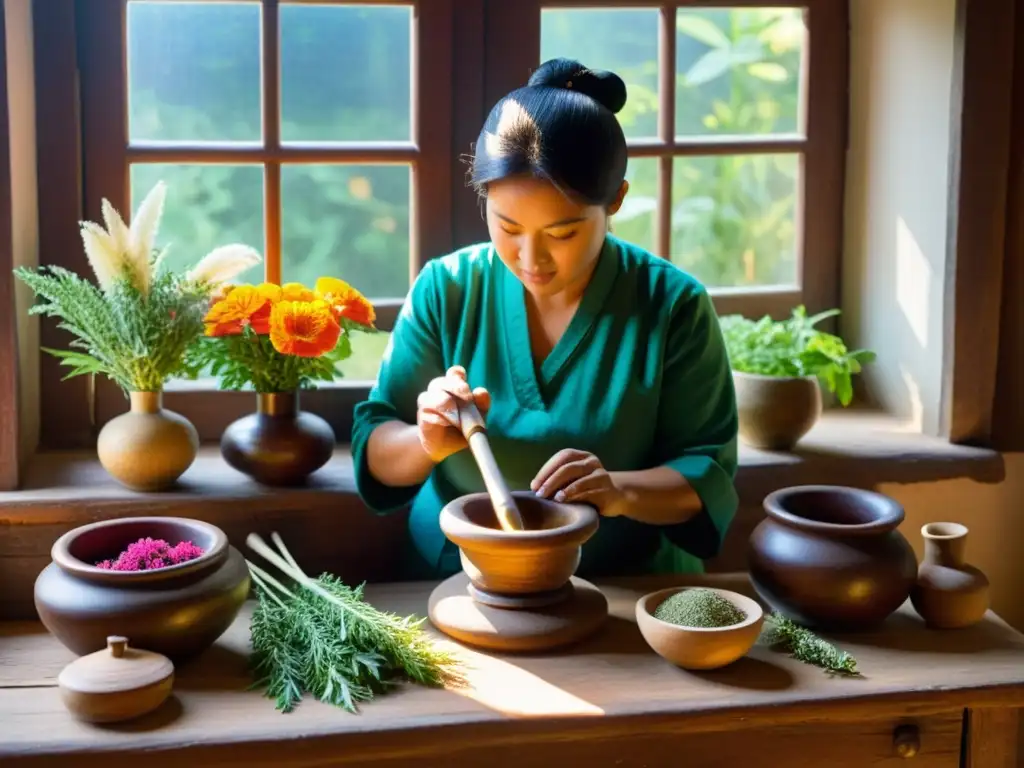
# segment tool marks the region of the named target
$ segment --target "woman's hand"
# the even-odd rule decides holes
[[[431,460],[436,464],[468,446],[460,427],[459,407],[474,403],[485,421],[491,402],[490,394],[483,388],[471,390],[467,382],[465,368],[456,365],[447,371],[445,376],[436,378],[430,382],[426,391],[420,394],[417,400],[417,424],[421,446]]]
[[[624,513],[626,505],[626,495],[616,486],[610,473],[605,469],[597,456],[588,452],[572,449],[565,449],[552,456],[541,469],[531,483],[531,489],[539,496],[560,502],[589,504],[597,508],[600,514],[606,516],[618,516]]]

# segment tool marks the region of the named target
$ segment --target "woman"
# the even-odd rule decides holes
[[[471,180],[485,200],[490,240],[430,262],[417,278],[397,322],[374,389],[356,409],[352,444],[358,490],[369,507],[383,514],[411,504],[410,531],[419,567],[410,577],[442,577],[460,570],[458,552],[439,529],[439,510],[456,496],[484,490],[482,479],[458,427],[458,404],[472,399],[486,416],[492,449],[509,485],[561,501],[589,503],[603,515],[598,532],[584,546],[579,575],[701,570],[701,560],[716,554],[737,506],[735,490],[737,415],[729,366],[713,305],[701,284],[671,264],[608,234],[608,219],[619,210],[626,192],[626,141],[615,115],[626,103],[625,83],[613,73],[592,71],[569,59],[544,63],[523,87],[506,96],[492,110],[476,143]]]

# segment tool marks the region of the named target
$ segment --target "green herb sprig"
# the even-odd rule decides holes
[[[856,659],[846,652],[840,650],[811,631],[776,613],[765,616],[765,622],[760,641],[768,646],[789,654],[799,661],[819,667],[832,674],[848,676],[859,676]]]
[[[255,679],[253,688],[263,688],[281,712],[291,712],[308,692],[325,702],[355,713],[359,702],[364,702],[406,680],[432,687],[461,683],[460,665],[454,655],[437,647],[421,628],[425,619],[379,611],[363,599],[363,587],[350,588],[329,573],[313,580],[303,572],[276,533],[271,536],[276,552],[254,533],[247,538],[247,545],[294,582],[294,587],[288,587],[257,564],[247,563],[257,588],[258,603],[250,624],[252,651],[250,660]]]
[[[54,265],[37,268],[17,268],[13,273],[35,293],[40,301],[30,309],[30,313],[58,318],[59,327],[73,334],[69,350],[44,349],[71,369],[64,379],[82,375],[98,374],[107,376],[125,391],[159,391],[169,377],[191,374],[184,360],[188,348],[204,333],[203,317],[208,301],[208,290],[170,271],[158,272],[145,293],[138,288],[127,273],[114,279],[106,291],[68,270]],[[160,257],[155,254],[152,263],[155,269]]]
[[[808,317],[802,305],[793,310],[791,317],[783,321],[775,321],[769,315],[755,321],[738,315],[727,315],[719,319],[732,369],[739,372],[781,377],[816,376],[829,391],[834,394],[843,406],[849,405],[853,397],[852,376],[861,372],[862,366],[874,360],[875,352],[864,349],[850,351],[841,338],[815,328],[821,321],[839,314],[839,310],[834,309]]]

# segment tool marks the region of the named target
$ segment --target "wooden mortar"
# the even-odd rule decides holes
[[[514,608],[538,605],[537,597],[550,593],[552,600],[561,599],[559,592],[564,590],[580,562],[581,547],[598,529],[598,512],[588,505],[559,503],[538,497],[531,492],[513,492],[512,496],[522,517],[523,530],[509,531],[498,527],[488,494],[482,493],[463,496],[446,505],[440,515],[440,525],[446,537],[459,547],[463,569],[478,592],[473,598],[496,606]]]

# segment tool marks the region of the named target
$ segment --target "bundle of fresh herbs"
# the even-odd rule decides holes
[[[875,353],[863,349],[850,351],[841,338],[815,328],[821,321],[839,314],[837,308],[808,317],[804,306],[797,306],[787,320],[775,321],[767,315],[756,321],[737,315],[722,316],[720,323],[732,369],[739,372],[779,377],[816,376],[844,407],[851,402],[853,397],[852,376],[860,372],[863,365],[875,360]]]
[[[763,644],[789,654],[799,661],[821,668],[830,673],[838,675],[855,676],[859,675],[856,660],[849,654],[840,650],[811,631],[776,613],[766,616],[763,630],[760,639]]]
[[[254,533],[246,539],[249,547],[279,570],[292,584],[287,586],[258,565],[247,563],[257,588],[258,603],[251,622],[252,665],[256,688],[263,688],[279,710],[290,713],[307,692],[328,703],[356,713],[357,705],[406,680],[433,687],[460,683],[459,665],[454,655],[437,647],[421,628],[424,619],[379,611],[364,600],[362,586],[352,589],[328,573],[314,579],[304,574],[276,532],[271,537],[277,552]]]

